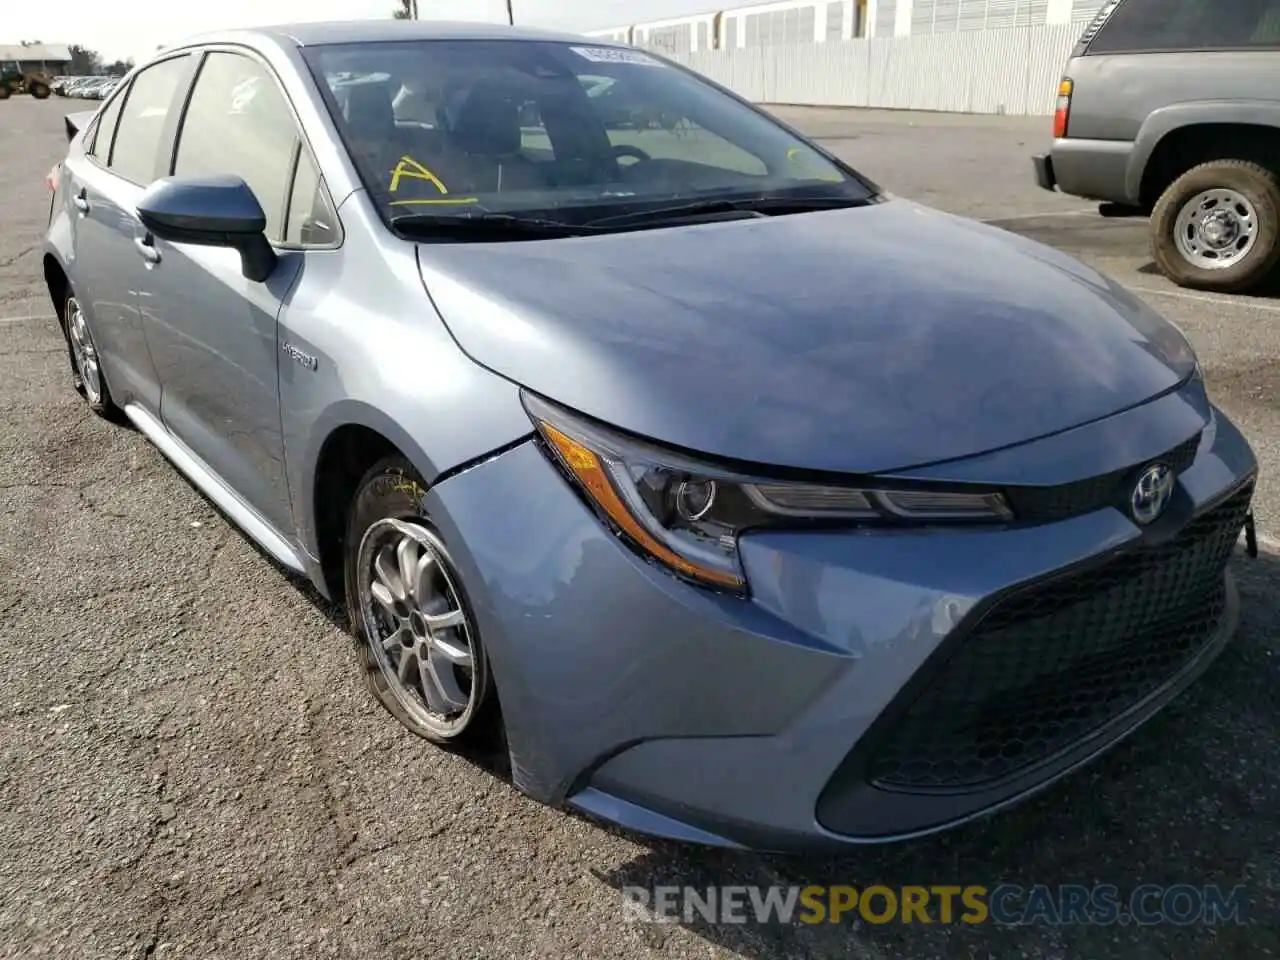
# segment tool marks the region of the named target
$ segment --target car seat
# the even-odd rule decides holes
[[[454,93],[443,112],[451,146],[467,155],[475,189],[482,192],[495,192],[537,189],[547,186],[547,181],[535,162],[522,155],[523,134],[520,115],[522,101],[510,89],[498,84],[481,81],[468,89]]]

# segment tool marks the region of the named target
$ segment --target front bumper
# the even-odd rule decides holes
[[[1256,462],[1246,442],[1222,415],[1204,406],[1203,435],[1166,519],[1141,532],[1118,509],[1101,509],[1057,521],[986,530],[770,532],[743,537],[742,554],[753,596],[748,603],[691,587],[634,556],[607,532],[532,444],[523,445],[441,484],[431,492],[431,510],[463,569],[501,697],[516,785],[542,801],[571,806],[642,832],[690,841],[784,851],[822,850],[922,835],[992,812],[1044,787],[1115,743],[1160,709],[1207,667],[1235,630],[1238,603],[1225,563],[1240,526],[1221,511],[1246,508]],[[1121,583],[1101,613],[1063,613],[1096,621],[1046,650],[1043,630],[1012,636],[991,630],[993,619],[1023,598],[1133,557],[1170,549],[1210,515],[1212,547],[1193,563],[1199,628],[1161,653],[1159,629],[1148,629],[1172,594],[1187,597],[1188,564],[1149,576],[1142,590]],[[1136,431],[1109,445],[1145,460],[1141,440],[1201,406],[1174,396],[1143,416],[1125,415]],[[1106,710],[1071,701],[1122,667],[1135,682],[1108,686]],[[1089,648],[1098,616],[1132,621]],[[1028,713],[1044,702],[1059,712],[1028,725]],[[999,703],[1022,705],[999,716]]]

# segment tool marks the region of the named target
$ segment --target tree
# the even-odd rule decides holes
[[[101,67],[101,56],[95,51],[80,45],[73,45],[68,48],[72,58],[66,69],[68,75],[77,76],[89,76],[97,73]]]
[[[418,15],[417,4],[416,0],[400,0],[401,4],[400,8],[393,11],[393,18],[401,20],[408,20],[406,19],[418,20]]]
[[[506,0],[506,8],[509,24],[514,26],[513,0]]]
[[[104,66],[104,72],[108,74],[122,76],[132,70],[135,65],[133,59],[126,59],[124,60],[118,60]]]

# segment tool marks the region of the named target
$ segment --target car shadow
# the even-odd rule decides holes
[[[1123,898],[1141,884],[1245,886],[1250,925],[1210,928],[1200,925],[1021,926],[942,924],[935,907],[932,924],[870,923],[855,912],[838,923],[712,923],[694,909],[673,923],[719,948],[750,958],[841,956],[873,957],[1046,956],[1132,957],[1138,943],[1166,958],[1266,955],[1280,946],[1280,908],[1274,885],[1278,804],[1273,772],[1280,757],[1276,735],[1280,713],[1272,694],[1280,639],[1280,556],[1264,553],[1254,560],[1239,550],[1231,565],[1242,594],[1242,623],[1236,639],[1202,677],[1175,702],[1116,749],[1026,803],[945,834],[898,844],[860,847],[841,857],[784,857],[649,841],[643,854],[595,878],[618,891],[619,917],[626,916],[627,888],[692,887],[701,891],[720,885],[886,887],[953,885],[1116,885]],[[674,924],[641,924],[649,941],[663,941]]]
[[[1189,288],[1185,292],[1216,296],[1230,296],[1246,304],[1251,301],[1269,302],[1280,298],[1280,270],[1276,270],[1260,285],[1247,293],[1227,294],[1216,293],[1212,291],[1200,291]],[[1135,269],[1137,274],[1165,279],[1164,274],[1154,261],[1148,261]],[[1174,285],[1173,290],[1182,289]]]

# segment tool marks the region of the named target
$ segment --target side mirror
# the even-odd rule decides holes
[[[265,235],[266,217],[257,198],[243,179],[235,176],[210,176],[206,177],[171,177],[158,180],[148,188],[138,202],[137,213],[144,226],[156,236],[171,242],[234,248],[240,252],[243,276],[255,282],[265,281],[276,265],[276,255]]]

